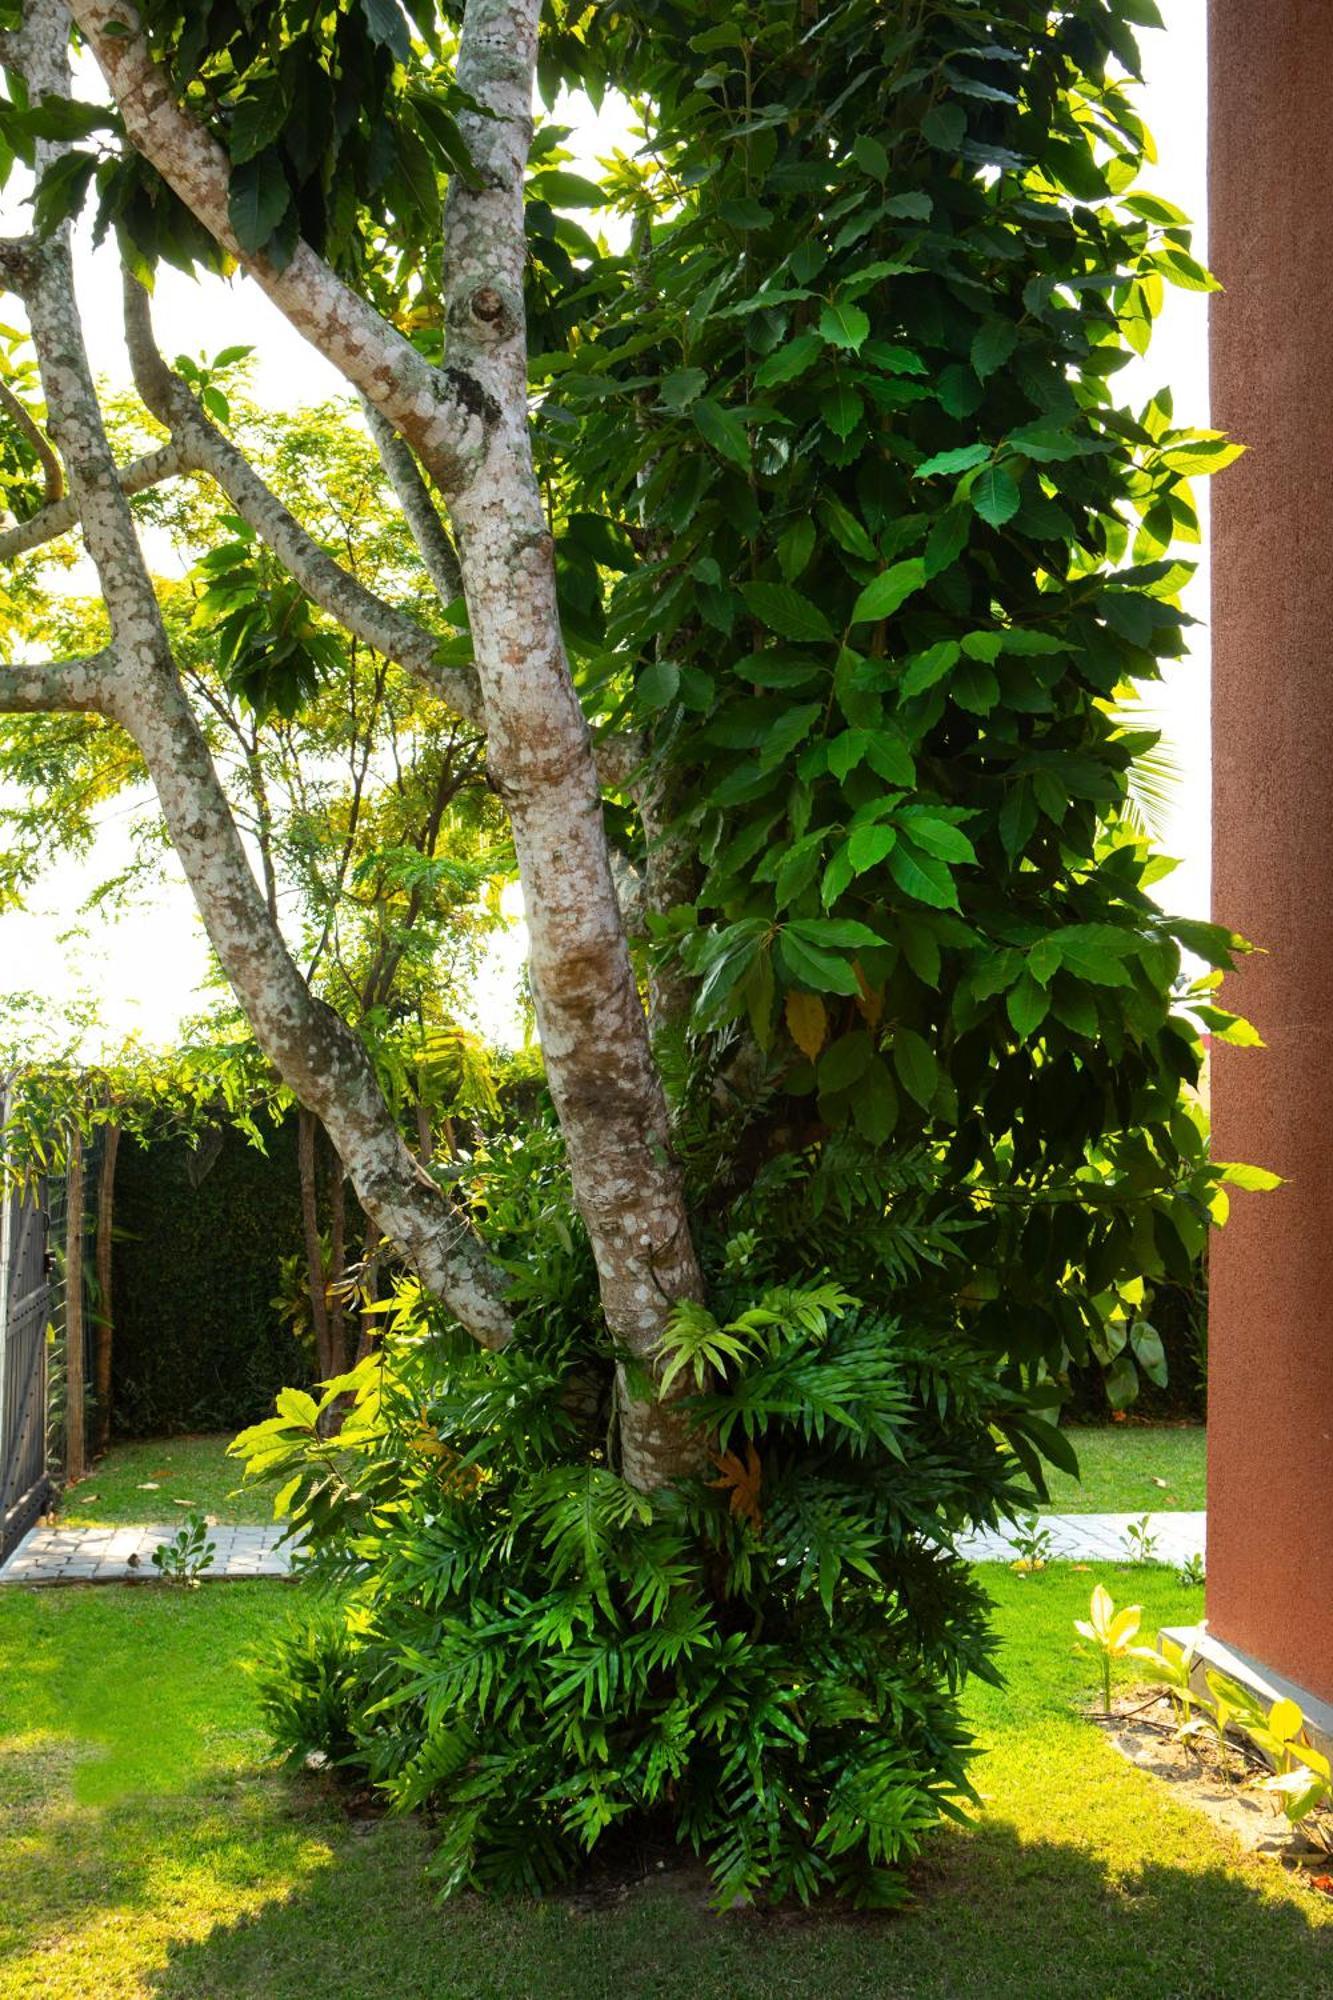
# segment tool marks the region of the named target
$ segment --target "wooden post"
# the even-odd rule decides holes
[[[106,1450],[110,1442],[113,1347],[114,1337],[113,1280],[113,1238],[115,1175],[122,1128],[111,1122],[103,1127],[103,1152],[98,1185],[96,1239],[97,1314],[94,1354],[94,1390],[96,1402],[95,1454]]]
[[[75,1126],[70,1130],[67,1176],[66,1257],[64,1327],[65,1331],[66,1438],[65,1479],[71,1484],[85,1476],[86,1468],[85,1397],[85,1370],[83,1289],[84,1156],[81,1131]]]

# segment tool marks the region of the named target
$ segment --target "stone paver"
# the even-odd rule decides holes
[[[1131,1524],[1144,1517],[1130,1514],[1046,1514],[1039,1517],[1040,1527],[1049,1533],[1053,1558],[1083,1561],[1127,1561],[1132,1559],[1128,1533]],[[1148,1514],[1148,1534],[1156,1539],[1150,1560],[1181,1566],[1193,1556],[1204,1557],[1206,1513],[1180,1510]],[[959,1552],[972,1561],[1012,1561],[1020,1554],[1010,1531],[985,1530],[959,1540]]]
[[[33,1585],[114,1582],[157,1577],[151,1558],[154,1547],[178,1533],[180,1522],[161,1525],[77,1529],[39,1526],[31,1530],[0,1569],[0,1583]],[[203,1582],[243,1577],[283,1577],[292,1573],[291,1545],[278,1546],[282,1529],[275,1526],[220,1526],[208,1530],[215,1547],[214,1564],[200,1575]],[[1141,1517],[1127,1514],[1041,1515],[1039,1525],[1049,1533],[1053,1558],[1123,1563],[1131,1559],[1128,1528]],[[1148,1533],[1156,1539],[1151,1559],[1178,1566],[1205,1552],[1205,1513],[1172,1510],[1148,1515]],[[1011,1561],[1020,1554],[1010,1531],[984,1530],[959,1540],[959,1552],[971,1561]]]
[[[38,1585],[117,1582],[158,1578],[159,1573],[150,1560],[159,1543],[172,1541],[182,1525],[177,1521],[169,1524],[78,1529],[38,1526],[29,1531],[0,1570],[0,1584]],[[278,1545],[282,1528],[277,1526],[219,1526],[207,1530],[214,1547],[214,1564],[200,1573],[203,1582],[240,1577],[285,1577],[291,1573],[291,1547]]]

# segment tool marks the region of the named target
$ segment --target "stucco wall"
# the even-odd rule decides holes
[[[1328,1517],[1333,1471],[1333,203],[1328,91],[1333,69],[1333,4],[1320,0],[1210,0],[1210,261],[1226,290],[1212,301],[1211,340],[1214,421],[1250,447],[1213,485],[1214,906],[1217,916],[1265,949],[1227,983],[1226,1000],[1253,1018],[1269,1046],[1262,1052],[1217,1049],[1212,1080],[1217,1156],[1260,1162],[1289,1178],[1278,1194],[1234,1196],[1231,1223],[1214,1245],[1210,1325],[1208,1612],[1215,1633],[1326,1699],[1333,1699],[1333,1530]]]

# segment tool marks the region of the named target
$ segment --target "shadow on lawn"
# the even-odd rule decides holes
[[[316,1871],[288,1898],[193,1942],[170,1944],[167,1964],[146,1989],[164,2000],[544,2000],[810,2000],[1205,2000],[1328,2000],[1333,1994],[1333,1929],[1296,1904],[1267,1897],[1259,1867],[1180,1869],[1152,1863],[1114,1881],[1094,1856],[1069,1845],[1020,1839],[1001,1821],[938,1840],[921,1875],[919,1902],[900,1917],[709,1915],[694,1873],[663,1875],[611,1908],[583,1914],[562,1903],[496,1903],[469,1897],[441,1906],[423,1880],[424,1840],[414,1826],[380,1821],[340,1841],[329,1865]]]

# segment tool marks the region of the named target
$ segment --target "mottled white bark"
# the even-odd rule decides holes
[[[86,543],[102,584],[112,629],[112,646],[97,661],[42,670],[15,669],[14,706],[29,689],[28,707],[44,672],[54,688],[68,681],[66,708],[82,675],[93,705],[122,724],[137,742],[153,779],[166,822],[215,950],[262,1048],[299,1100],[320,1117],[348,1167],[364,1209],[472,1333],[487,1345],[503,1345],[512,1330],[502,1278],[467,1221],[419,1170],[389,1113],[366,1050],[339,1017],[312,996],[286,949],[251,870],[201,731],[183,692],[102,421],[86,354],[72,281],[68,230],[29,252],[22,285],[55,445],[68,472]],[[23,60],[33,96],[66,94],[68,15],[61,0],[33,0],[25,20]],[[0,705],[9,706],[8,686],[0,690]]]
[[[593,754],[560,635],[551,537],[530,457],[524,282],[523,176],[531,138],[531,104],[540,0],[469,0],[458,61],[458,80],[488,115],[467,114],[462,121],[481,186],[452,181],[448,195],[445,312],[448,356],[500,413],[483,459],[466,485],[450,496],[450,517],[459,541],[477,665],[488,722],[489,771],[510,812],[529,922],[533,992],[551,1089],[564,1131],[575,1193],[592,1241],[608,1325],[630,1359],[619,1383],[621,1456],[627,1477],[647,1488],[676,1477],[694,1458],[686,1425],[652,1387],[667,1315],[675,1301],[702,1296],[702,1284],[669,1137],[666,1107],[630,962],[609,860]]]

